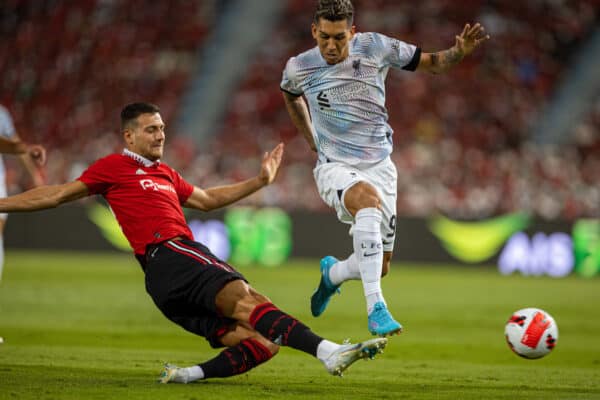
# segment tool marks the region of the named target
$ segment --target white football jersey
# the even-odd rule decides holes
[[[12,118],[11,118],[10,114],[6,108],[0,105],[0,136],[11,139],[16,133]],[[2,177],[0,184],[4,184],[5,167],[1,155],[0,156],[0,177]]]
[[[349,57],[338,64],[330,65],[325,62],[317,46],[289,60],[282,74],[281,89],[295,96],[305,95],[310,110],[320,162],[337,161],[352,165],[373,164],[386,158],[392,151],[392,129],[388,123],[388,115],[385,106],[385,80],[390,66],[415,71],[420,58],[420,49],[413,45],[376,33],[356,33],[349,44]]]

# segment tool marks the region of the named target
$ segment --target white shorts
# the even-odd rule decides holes
[[[313,172],[319,194],[326,204],[335,209],[339,220],[344,223],[351,224],[350,235],[352,233],[354,218],[344,205],[344,197],[347,189],[359,182],[363,181],[372,185],[377,191],[381,200],[382,216],[381,231],[384,251],[392,251],[394,246],[396,223],[397,179],[397,169],[389,157],[388,157],[382,161],[366,168],[359,168],[336,162],[328,162],[317,165]]]

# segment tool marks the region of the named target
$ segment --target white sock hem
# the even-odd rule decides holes
[[[319,360],[324,361],[336,350],[338,349],[340,345],[331,341],[324,339],[319,344],[317,348],[317,353],[316,355]]]
[[[204,372],[200,366],[196,365],[191,367],[186,368],[186,369],[188,373],[188,378],[186,383],[191,382],[205,378],[204,377]]]

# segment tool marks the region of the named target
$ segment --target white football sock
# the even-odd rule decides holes
[[[319,344],[317,348],[317,353],[316,355],[319,360],[323,361],[327,359],[332,353],[340,347],[340,345],[336,343],[323,339]]]
[[[183,383],[187,383],[202,379],[204,378],[204,372],[200,366],[196,365],[194,366],[185,368],[181,368],[178,372],[173,378],[173,382]]]
[[[380,301],[385,303],[382,293],[381,286],[381,279],[383,256],[382,242],[380,225],[382,219],[382,215],[380,210],[376,208],[367,208],[359,210],[356,214],[353,237],[354,254],[355,252],[357,259],[367,305],[367,312],[370,313],[375,303]]]
[[[353,253],[345,260],[340,260],[330,268],[329,273],[329,278],[332,283],[337,286],[348,280],[360,280],[361,278],[360,271],[358,267],[358,262],[355,254]]]
[[[199,380],[204,378],[204,372],[200,366],[196,365],[191,367],[186,368],[188,372],[188,382]]]

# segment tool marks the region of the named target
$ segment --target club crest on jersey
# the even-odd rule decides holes
[[[143,179],[139,181],[139,182],[143,189],[145,190],[160,191],[160,190],[173,192],[174,193],[176,192],[172,185],[166,184],[159,184],[150,179]]]
[[[360,76],[360,74],[361,60],[359,59],[352,61],[352,67],[354,70],[354,77],[356,77]]]

